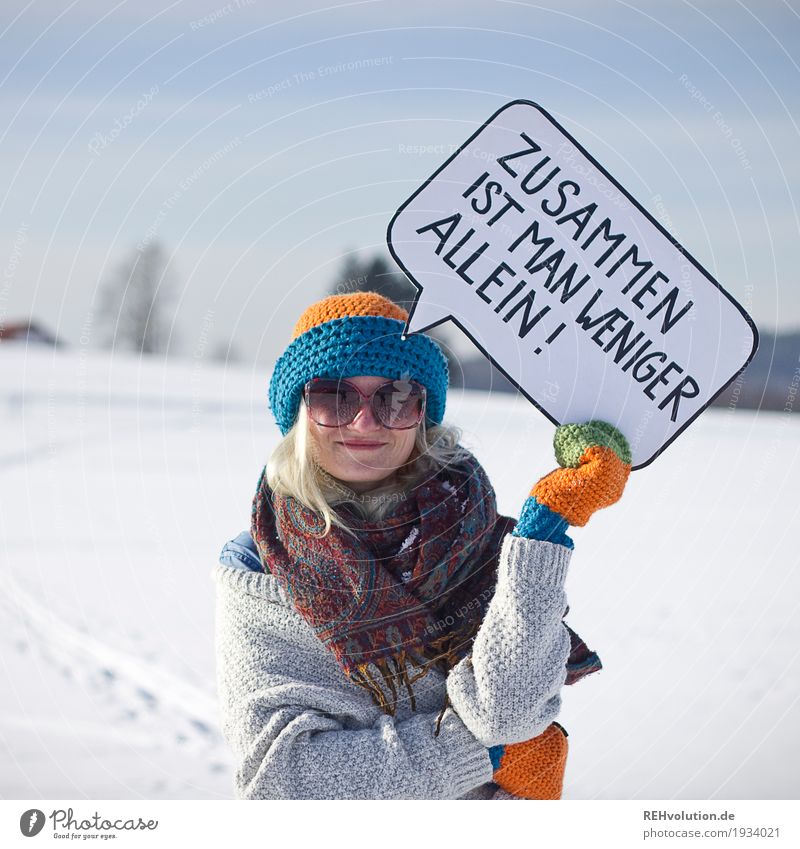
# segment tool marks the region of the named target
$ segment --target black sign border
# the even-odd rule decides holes
[[[395,221],[407,206],[490,124],[507,109],[519,105],[534,107],[561,132],[679,251],[691,261],[694,265],[739,311],[753,332],[753,347],[745,362],[695,414],[690,418],[644,463],[631,467],[634,471],[648,466],[665,451],[668,446],[741,374],[754,357],[759,344],[759,335],[757,327],[747,312],[697,260],[622,186],[612,176],[593,156],[540,105],[527,99],[516,99],[505,104],[497,110],[396,210],[387,228],[387,245],[392,256],[417,290],[418,294],[411,308],[404,333],[408,335],[408,329],[424,289],[398,256],[392,243],[391,234]],[[563,424],[554,418],[507,373],[454,316],[448,315],[438,321],[414,333],[421,333],[449,321],[457,325],[481,352],[535,408],[556,426]]]

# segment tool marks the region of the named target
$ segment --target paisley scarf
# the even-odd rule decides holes
[[[336,506],[352,533],[334,524],[325,537],[322,518],[294,498],[273,494],[262,471],[253,504],[251,532],[265,570],[275,575],[295,607],[335,657],[350,681],[366,689],[384,713],[395,714],[399,691],[405,688],[412,710],[416,710],[412,684],[435,666],[445,673],[468,653],[494,592],[500,550],[504,536],[514,528],[515,520],[498,514],[494,491],[479,461],[467,453],[465,460],[440,471],[400,497],[395,510],[378,522],[366,521],[345,504]],[[570,634],[572,649],[567,666],[567,685],[602,667],[597,657],[564,622]],[[445,700],[440,719],[449,701]]]

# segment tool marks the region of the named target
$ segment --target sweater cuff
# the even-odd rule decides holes
[[[501,559],[507,563],[509,577],[513,585],[519,584],[523,598],[531,594],[535,595],[545,589],[554,589],[562,591],[573,550],[565,546],[547,541],[527,538],[506,534],[501,549]]]
[[[480,743],[452,708],[448,707],[443,715],[438,739],[446,751],[444,761],[450,773],[444,777],[449,789],[448,798],[459,798],[474,788],[492,781],[493,771],[488,749]]]

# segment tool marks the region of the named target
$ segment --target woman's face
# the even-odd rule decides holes
[[[318,426],[309,416],[307,420],[312,451],[317,462],[327,473],[344,482],[357,492],[364,492],[376,486],[391,475],[410,459],[414,446],[417,427],[402,430],[386,428],[375,417],[370,405],[365,402],[351,424],[335,427]],[[381,376],[356,376],[347,379],[367,395],[389,379]]]

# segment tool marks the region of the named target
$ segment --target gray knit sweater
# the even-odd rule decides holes
[[[399,697],[396,717],[383,714],[364,689],[348,681],[338,663],[289,601],[275,576],[218,564],[213,571],[217,591],[216,632],[217,681],[223,733],[236,756],[235,787],[237,797],[256,799],[410,799],[509,798],[493,784],[488,746],[527,740],[541,733],[559,713],[571,640],[561,618],[566,608],[564,585],[571,550],[558,544],[507,535],[502,546],[495,592],[470,654],[445,676],[434,668],[414,684],[417,711]],[[445,711],[438,737],[433,733],[445,695],[445,687],[452,706]]]

